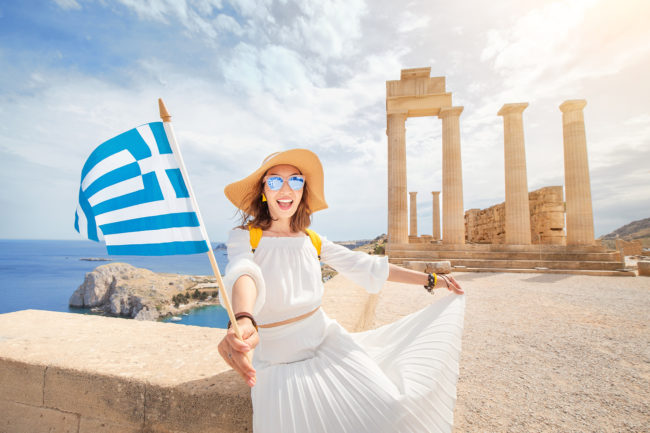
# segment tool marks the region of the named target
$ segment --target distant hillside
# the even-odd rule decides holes
[[[609,247],[613,247],[615,239],[620,238],[626,240],[641,240],[644,247],[649,248],[650,246],[650,218],[645,218],[645,219],[634,221],[621,227],[606,235],[601,236],[599,239],[603,240],[603,243]]]
[[[374,239],[368,241],[361,245],[357,246],[354,250],[361,251],[371,254],[375,254],[384,255],[385,253],[385,249],[387,241],[387,234],[383,234],[378,236]]]
[[[382,234],[374,239],[368,240],[342,241],[336,241],[335,243],[346,247],[355,251],[362,251],[371,254],[375,254],[384,255],[387,238],[386,234]],[[331,278],[337,275],[337,271],[325,264],[321,264],[323,282],[327,281]]]

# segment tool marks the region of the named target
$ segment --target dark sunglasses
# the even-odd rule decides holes
[[[277,191],[281,189],[285,181],[283,177],[276,175],[265,177],[265,181],[271,191]],[[295,191],[300,190],[304,187],[305,180],[303,175],[293,175],[288,177],[288,183],[291,189]]]

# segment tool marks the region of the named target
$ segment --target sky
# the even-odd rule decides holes
[[[158,120],[157,98],[162,97],[172,115],[174,127],[211,241],[225,240],[228,230],[238,224],[234,206],[225,198],[222,188],[254,171],[268,153],[291,148],[307,148],[319,154],[325,170],[325,193],[329,208],[314,214],[312,228],[333,240],[369,239],[387,231],[387,156],[385,81],[399,79],[401,68],[430,67],[432,76],[444,76],[455,106],[464,106],[460,121],[465,209],[488,207],[505,201],[503,139],[503,119],[496,114],[504,103],[529,102],[523,116],[529,190],[564,183],[561,103],[569,99],[583,99],[596,237],[650,214],[650,3],[646,0],[603,0],[421,1],[397,2],[390,0],[301,1],[283,0],[92,0],[0,1],[0,238],[80,239],[73,226],[81,169],[92,149],[113,136],[141,124]],[[441,120],[430,116],[406,120],[408,191],[418,191],[419,234],[431,234],[431,191],[441,190],[442,172]]]

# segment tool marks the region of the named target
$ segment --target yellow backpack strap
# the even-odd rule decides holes
[[[251,245],[252,252],[254,253],[261,239],[262,235],[262,229],[258,227],[253,227],[249,224],[250,245]]]
[[[321,257],[321,240],[319,235],[314,231],[310,229],[305,230],[309,237],[317,252],[318,258],[320,261]]]

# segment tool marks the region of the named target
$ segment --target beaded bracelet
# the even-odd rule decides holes
[[[428,276],[428,281],[427,285],[424,285],[424,288],[430,293],[432,293],[434,288],[437,283],[437,274],[433,273],[429,273]]]
[[[251,320],[252,324],[256,330],[257,332],[258,330],[258,326],[255,320],[252,315],[252,314],[245,312],[235,313],[235,319],[238,320],[241,318],[248,318]],[[227,329],[229,329],[230,328],[232,324],[230,320],[228,322]]]

